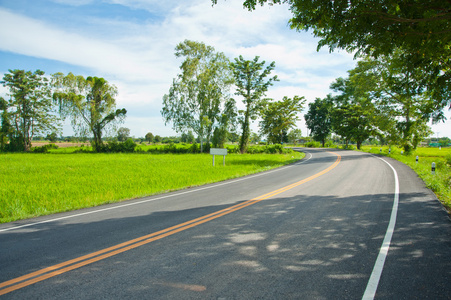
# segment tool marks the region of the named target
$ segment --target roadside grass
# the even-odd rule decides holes
[[[207,154],[160,154],[156,155],[135,153],[131,154],[96,154],[86,153],[64,154],[34,154],[30,153],[0,154],[0,223],[89,207],[157,194],[220,181],[252,174],[282,166],[296,161],[304,157],[303,153],[294,152],[287,154],[231,154],[226,156],[226,166],[222,165],[222,156],[216,156],[215,168],[212,164],[212,156]]]
[[[404,163],[413,169],[425,183],[427,187],[431,189],[437,196],[449,213],[451,214],[451,148],[429,148],[425,147],[418,148],[414,151],[408,154],[404,153],[401,154],[402,149],[393,146],[389,148],[388,146],[381,147],[369,146],[362,146],[362,151],[388,156]],[[436,166],[435,174],[433,175],[431,171],[432,163],[435,162]],[[416,156],[418,156],[418,164],[416,161]]]

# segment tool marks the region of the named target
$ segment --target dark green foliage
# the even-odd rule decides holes
[[[332,131],[331,116],[332,106],[332,102],[329,94],[328,97],[324,99],[316,98],[314,102],[309,103],[309,111],[304,116],[307,126],[311,131],[310,135],[317,141],[321,142],[324,148],[326,139]]]
[[[231,63],[236,87],[236,95],[241,96],[245,105],[245,110],[239,112],[240,115],[239,120],[242,130],[240,141],[240,149],[241,153],[245,153],[247,149],[251,133],[250,128],[250,123],[257,118],[261,102],[262,99],[270,86],[272,86],[274,81],[278,81],[277,76],[267,78],[275,67],[275,61],[265,67],[265,61],[259,62],[259,56],[256,56],[252,61],[246,60],[240,55],[239,58],[235,58],[235,62]]]
[[[191,132],[193,131],[189,131],[186,133],[187,132],[182,133],[181,138],[180,137],[181,142],[186,143],[193,143],[195,142],[195,138],[193,133]]]
[[[451,70],[449,66],[449,49],[451,42],[451,2],[440,0],[415,0],[403,1],[381,0],[336,1],[324,0],[245,0],[242,5],[250,10],[254,10],[257,5],[287,3],[293,16],[289,21],[291,28],[301,31],[312,31],[314,36],[319,37],[318,49],[324,46],[328,46],[330,51],[337,49],[343,49],[361,55],[369,55],[375,58],[393,53],[397,49],[401,49],[403,65],[410,70],[414,70],[423,74],[421,81],[425,85],[433,100],[431,114],[436,120],[443,119],[443,109],[451,106]],[[213,5],[218,0],[212,0]]]
[[[146,141],[149,143],[153,142],[154,138],[154,135],[150,132],[148,132],[145,136]]]
[[[5,74],[2,81],[0,82],[3,86],[8,88],[10,99],[7,101],[0,99],[0,106],[2,122],[1,139],[2,148],[7,151],[30,151],[32,138],[36,134],[42,134],[54,131],[59,131],[59,120],[55,114],[55,108],[51,98],[51,92],[48,80],[45,76],[43,71],[37,69],[33,74],[31,71],[17,70],[9,70],[9,73]],[[9,146],[5,146],[5,137],[9,138]]]
[[[273,145],[257,146],[249,146],[248,149],[247,153],[254,154],[284,154],[291,153],[293,150],[290,148],[284,148],[283,145],[279,144],[271,144]]]
[[[51,143],[46,145],[34,147],[31,148],[31,152],[36,153],[48,153],[50,149],[56,149],[60,148],[56,145]]]
[[[133,140],[133,139],[129,138],[124,142],[120,143],[120,142],[113,141],[109,142],[106,144],[101,144],[100,148],[95,152],[114,153],[130,153],[134,152],[137,145]]]
[[[446,156],[445,157],[446,162],[451,168],[451,154],[450,154]]]
[[[48,140],[51,142],[55,142],[57,139],[57,134],[56,132],[52,132],[52,133],[47,135],[46,138]]]
[[[93,138],[91,142],[96,152],[102,152],[103,146],[102,135],[110,128],[115,128],[116,124],[123,122],[127,113],[126,109],[116,109],[116,102],[117,88],[113,85],[109,84],[104,78],[92,77],[75,76],[70,72],[66,77],[61,73],[55,73],[52,78],[54,90],[53,97],[54,101],[58,103],[60,108],[60,114],[64,117],[70,117],[73,129],[80,136],[85,136],[92,134]]]
[[[203,43],[187,40],[176,46],[176,56],[185,58],[180,67],[182,73],[177,75],[174,79],[168,94],[164,95],[163,100],[163,107],[161,111],[165,124],[172,123],[173,129],[179,132],[185,132],[191,130],[200,138],[201,148],[203,148],[203,143],[205,139],[208,147],[214,128],[218,127],[218,123],[225,113],[229,99],[229,92],[233,79],[230,69],[228,58],[222,53],[215,52],[214,48]]]
[[[129,138],[130,134],[130,129],[128,128],[122,127],[118,129],[117,135],[118,141],[123,142],[127,140]]]
[[[224,128],[216,128],[214,131],[212,141],[214,149],[215,148],[223,148],[226,141],[228,131]]]
[[[159,146],[154,146],[147,150],[148,153],[157,154],[168,154],[170,153],[175,154],[189,154],[200,153],[200,146],[198,143],[188,144],[180,143],[182,144],[168,143],[170,144]]]
[[[160,143],[162,141],[162,137],[158,135],[157,134],[154,138],[154,142],[156,143]]]
[[[321,147],[321,143],[316,141],[310,141],[312,142],[308,142],[304,144],[305,147],[312,148],[319,148]]]
[[[170,143],[172,144],[157,146],[153,146],[147,150],[148,153],[157,154],[170,154],[168,153],[177,154],[193,154],[200,153],[200,144],[196,143],[192,144],[183,144],[185,143],[178,144]],[[294,151],[289,148],[285,148],[279,144],[273,144],[275,145],[255,146],[251,146],[247,149],[249,154],[283,154],[290,153]],[[229,154],[235,154],[240,153],[240,148],[236,145],[224,145]],[[135,152],[139,152],[143,151],[138,148]]]
[[[288,142],[288,130],[295,127],[297,121],[300,119],[299,114],[302,110],[303,106],[306,101],[304,97],[295,96],[291,99],[286,96],[280,101],[273,102],[269,101],[263,101],[260,110],[262,119],[260,122],[260,131],[262,134],[267,136],[269,142],[274,144]]]

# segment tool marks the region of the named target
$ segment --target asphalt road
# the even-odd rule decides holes
[[[5,299],[362,299],[451,299],[451,222],[435,196],[410,168],[394,160],[351,151],[304,149],[308,153],[305,159],[295,164],[256,175],[197,188],[100,207],[0,225],[0,298]]]

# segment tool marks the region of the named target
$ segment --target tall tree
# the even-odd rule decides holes
[[[213,47],[208,46],[201,42],[186,40],[176,46],[175,56],[185,58],[180,67],[181,71],[173,81],[168,94],[164,95],[163,100],[163,106],[161,113],[166,124],[172,122],[174,130],[178,132],[185,132],[191,130],[196,133],[201,140],[201,151],[203,151],[203,140],[206,136],[207,145],[209,145],[211,135],[226,103],[229,99],[229,91],[233,81],[233,77],[229,67],[229,62],[226,56],[222,53],[217,53]]]
[[[148,132],[145,136],[146,141],[149,143],[153,142],[154,136],[151,132]]]
[[[331,112],[333,104],[332,102],[331,95],[328,95],[325,99],[316,98],[314,102],[308,104],[309,110],[304,116],[306,124],[310,131],[310,135],[317,141],[321,142],[323,147],[325,146],[325,142],[332,130],[331,121]]]
[[[118,141],[123,142],[127,140],[130,136],[130,129],[125,127],[122,127],[118,129],[117,134]]]
[[[420,132],[426,133],[424,127],[434,111],[434,104],[427,90],[427,85],[422,81],[423,71],[408,68],[404,63],[403,54],[398,50],[389,55],[381,55],[377,60],[369,57],[359,62],[356,68],[350,72],[351,77],[366,76],[370,76],[373,80],[372,95],[373,101],[379,112],[383,112],[392,118],[397,131],[401,133],[400,136],[392,136],[404,147],[405,151],[409,151],[417,146]]]
[[[262,134],[267,136],[270,143],[282,143],[289,138],[287,136],[289,129],[296,127],[296,121],[300,120],[299,114],[302,110],[305,102],[306,101],[304,97],[294,96],[292,99],[285,96],[281,101],[273,102],[266,101],[262,104],[261,115],[260,130]]]
[[[230,98],[225,104],[224,109],[221,115],[217,117],[218,124],[214,130],[213,137],[213,143],[214,147],[223,148],[228,136],[230,132],[235,132],[237,112],[236,103],[234,99]]]
[[[37,134],[55,131],[59,131],[59,119],[56,114],[55,107],[52,101],[49,80],[44,76],[44,72],[38,69],[34,72],[21,70],[9,70],[9,73],[5,74],[2,81],[0,83],[9,89],[10,100],[3,104],[3,114],[2,118],[5,122],[3,126],[8,127],[8,131],[10,146],[10,150],[16,150],[29,151],[31,147],[31,141],[34,135]]]
[[[344,138],[346,142],[346,148],[351,140],[355,141],[357,145],[357,149],[360,149],[362,143],[369,138],[373,131],[372,115],[371,111],[364,108],[359,104],[346,104],[332,109],[331,120],[333,131]]]
[[[288,133],[288,138],[289,142],[296,145],[298,141],[302,138],[302,133],[301,129],[297,128],[293,129]]]
[[[274,4],[287,3],[293,16],[290,21],[291,28],[298,30],[312,30],[314,35],[320,38],[318,48],[328,46],[331,51],[337,48],[345,49],[360,54],[368,54],[376,58],[380,55],[388,55],[396,49],[402,49],[405,54],[404,63],[411,69],[422,69],[429,90],[433,95],[435,111],[440,115],[440,111],[447,106],[451,106],[451,65],[449,59],[449,50],[451,43],[451,2],[440,0],[417,0],[403,1],[381,0],[340,1],[320,0],[244,0],[244,6],[250,10],[254,10],[257,4]],[[212,0],[214,4],[218,1]]]
[[[278,81],[277,76],[267,78],[275,67],[275,61],[265,67],[266,62],[264,61],[259,62],[259,56],[257,56],[252,60],[246,60],[240,55],[231,65],[235,79],[236,91],[236,95],[243,97],[243,101],[245,106],[245,110],[239,110],[240,115],[239,120],[242,130],[240,141],[240,152],[245,154],[249,142],[250,132],[250,126],[251,120],[256,120],[262,99],[270,86],[272,86],[274,81]]]
[[[195,142],[195,138],[193,132],[191,131],[187,131],[189,132],[185,132],[181,134],[181,142],[186,143],[193,143]]]
[[[365,140],[375,132],[375,125],[374,123],[376,112],[370,96],[373,92],[372,88],[376,85],[373,84],[374,77],[371,77],[372,80],[368,80],[366,74],[355,73],[349,70],[350,78],[339,78],[331,84],[331,89],[335,92],[341,93],[332,98],[335,105],[331,113],[331,118],[332,128],[334,132],[344,138],[347,147],[350,141],[356,141],[358,150]]]
[[[60,112],[63,117],[70,117],[72,126],[74,131],[81,136],[85,136],[92,134],[93,138],[92,143],[96,152],[101,152],[103,143],[102,138],[103,134],[109,129],[114,129],[117,124],[123,122],[126,115],[126,109],[116,109],[116,101],[117,89],[114,85],[110,85],[105,79],[96,77],[90,77],[76,76],[70,73],[66,76],[60,72],[53,75],[53,85],[55,89],[52,97],[60,104]]]
[[[11,133],[11,126],[9,121],[9,117],[7,108],[8,106],[8,102],[2,97],[0,97],[0,110],[1,114],[0,116],[1,120],[0,127],[0,151],[5,151],[6,149],[8,139]]]

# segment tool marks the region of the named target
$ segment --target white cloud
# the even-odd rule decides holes
[[[0,31],[0,38],[2,42],[0,45],[0,50],[41,58],[56,60],[96,70],[103,73],[126,77],[132,79],[137,79],[142,75],[152,77],[151,71],[142,64],[139,58],[126,50],[128,49],[119,47],[110,42],[105,41],[101,41],[72,32],[62,31],[43,22],[0,9],[0,13],[1,27],[10,24],[9,29]]]

